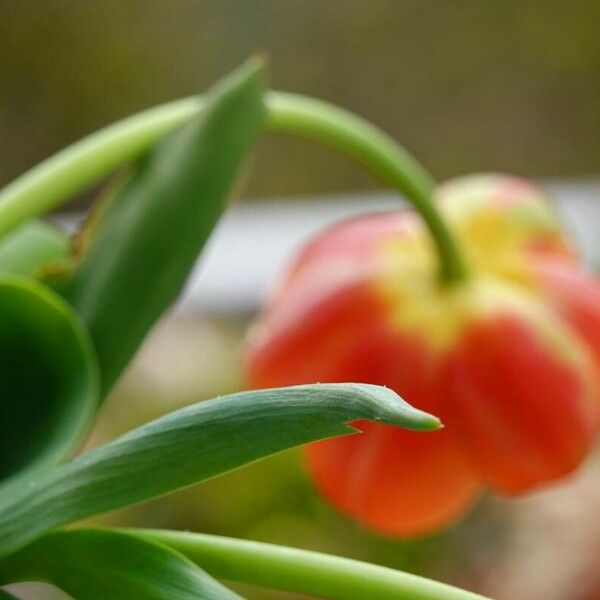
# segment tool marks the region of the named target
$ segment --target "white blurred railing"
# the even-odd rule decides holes
[[[382,211],[396,208],[403,203],[397,197],[386,193],[366,193],[340,196],[316,196],[292,202],[254,202],[232,207],[219,224],[196,267],[178,307],[182,311],[198,311],[224,315],[247,314],[256,310],[263,300],[268,287],[276,278],[297,247],[310,236],[333,222],[369,211]],[[557,208],[570,232],[577,242],[584,258],[589,263],[600,266],[600,177],[586,180],[558,181],[548,180],[541,183],[556,201]],[[73,216],[65,218],[67,225],[73,225]]]

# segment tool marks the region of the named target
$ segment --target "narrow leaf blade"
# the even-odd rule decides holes
[[[243,392],[187,407],[141,427],[110,443],[40,476],[31,486],[25,484],[7,496],[0,497],[0,556],[15,551],[51,528],[124,506],[147,500],[220,474],[280,451],[315,440],[356,432],[348,423],[362,419],[369,419],[419,430],[433,430],[440,425],[436,418],[411,407],[389,389],[365,384],[318,384],[285,388]]]
[[[252,147],[266,117],[264,101],[264,68],[259,61],[250,61],[221,81],[209,92],[205,109],[176,132],[159,143],[139,164],[128,181],[116,191],[91,232],[88,252],[74,274],[71,282],[62,289],[89,329],[98,354],[104,392],[110,388],[133,355],[154,323],[172,303],[181,291],[202,247],[223,212],[240,168]]]

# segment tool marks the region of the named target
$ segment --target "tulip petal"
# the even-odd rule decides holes
[[[589,450],[598,422],[598,407],[590,400],[592,392],[586,370],[574,360],[568,360],[561,347],[553,344],[543,332],[521,314],[505,312],[470,325],[451,352],[443,369],[442,384],[446,394],[447,425],[458,433],[481,476],[493,487],[508,494],[522,492],[570,473],[578,466]]]
[[[300,381],[338,382],[349,379],[360,382],[377,381],[405,395],[415,407],[433,411],[440,407],[435,392],[435,361],[426,340],[414,334],[402,334],[390,327],[384,312],[386,305],[363,279],[338,287],[335,293],[315,292],[310,301],[307,293],[292,294],[264,324],[263,342],[250,348],[248,367],[250,383],[254,386],[291,384]],[[312,444],[305,451],[310,473],[319,491],[340,511],[379,533],[395,536],[412,536],[428,533],[450,523],[470,506],[481,489],[479,479],[450,431],[421,434],[379,424],[360,422],[355,424],[364,433],[351,440],[328,440]]]
[[[438,415],[448,427],[442,432],[421,436],[375,424],[364,424],[365,434],[352,439],[322,441],[306,450],[310,470],[318,488],[338,509],[370,528],[392,535],[415,535],[440,527],[460,514],[485,484],[507,493],[523,492],[569,473],[583,461],[600,423],[597,378],[600,361],[600,288],[591,276],[583,276],[546,197],[535,185],[511,176],[490,174],[460,178],[437,188],[436,197],[468,260],[470,276],[461,286],[441,288],[434,278],[435,257],[422,225],[411,211],[366,216],[333,226],[309,243],[292,265],[255,332],[246,358],[250,382],[253,387],[311,382],[357,381],[387,385],[415,406]]]
[[[353,424],[363,431],[363,435],[314,443],[304,450],[314,483],[327,500],[348,516],[381,534],[393,536],[414,536],[432,532],[455,520],[471,506],[482,487],[447,429],[433,433],[421,434],[405,431],[396,427],[364,422]]]
[[[597,367],[600,368],[600,284],[597,278],[583,267],[564,261],[538,259],[532,263],[532,269],[535,275],[536,281],[542,294],[571,325],[588,345],[595,359]]]
[[[417,214],[407,209],[391,212],[380,212],[347,219],[336,224],[319,233],[303,246],[270,298],[272,305],[280,303],[283,295],[294,288],[300,280],[314,280],[316,276],[321,280],[325,274],[329,278],[334,274],[352,269],[353,274],[364,270],[364,266],[372,264],[375,250],[388,240],[404,239],[410,237],[415,238],[423,234],[423,227]]]
[[[444,215],[460,241],[469,263],[476,269],[493,270],[511,278],[518,275],[525,254],[574,258],[574,254],[561,230],[560,224],[548,198],[540,188],[528,181],[512,176],[491,173],[464,176],[442,184],[436,189],[436,198]]]
[[[357,335],[376,321],[384,307],[382,302],[363,278],[355,276],[334,286],[330,280],[325,288],[318,279],[309,281],[306,286],[297,286],[275,310],[267,314],[252,330],[246,355],[246,368],[248,384],[253,388],[323,382],[339,382],[343,374],[339,367],[341,353],[353,346]],[[350,379],[359,381],[348,372],[343,381]]]

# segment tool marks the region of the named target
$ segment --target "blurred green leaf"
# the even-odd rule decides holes
[[[7,591],[0,588],[0,600],[18,600],[17,597],[11,594]]]
[[[23,474],[25,470],[37,469],[57,462],[74,448],[94,413],[98,397],[98,382],[97,367],[89,339],[72,310],[58,295],[35,281],[15,276],[0,276],[0,479]]]
[[[219,583],[184,556],[158,543],[146,541],[134,535],[102,529],[77,530],[52,532],[40,538],[14,555],[4,564],[0,577],[3,584],[24,581],[42,581],[52,583],[78,600],[200,600],[235,600],[241,597]]]
[[[217,475],[277,452],[311,441],[356,432],[347,423],[362,419],[369,419],[419,430],[435,430],[440,422],[434,417],[412,408],[389,389],[365,384],[319,384],[313,385],[243,392],[184,408],[130,432],[107,445],[94,450],[48,472],[0,497],[0,557],[17,550],[51,528],[155,497]]]
[[[140,163],[130,178],[114,195],[93,229],[89,250],[64,293],[89,329],[98,353],[103,391],[110,388],[134,353],[153,324],[172,303],[181,291],[201,249],[224,209],[235,179],[265,119],[263,64],[253,59],[216,85],[208,94],[206,108],[175,133],[159,143]]]
[[[45,265],[63,260],[68,256],[69,248],[69,240],[67,235],[52,225],[36,220],[31,220],[0,239],[0,273],[6,273],[27,276],[36,276]]]

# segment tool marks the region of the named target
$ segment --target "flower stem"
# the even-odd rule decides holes
[[[335,556],[263,543],[211,535],[162,530],[130,529],[129,532],[149,540],[166,545],[186,556],[216,578],[268,588],[308,594],[335,600],[430,600],[486,600],[483,596],[418,576],[384,567]]]
[[[270,118],[268,124],[271,131],[290,134],[322,143],[351,157],[364,166],[386,185],[393,187],[406,197],[424,220],[437,249],[439,260],[439,278],[444,284],[462,281],[466,275],[466,270],[455,240],[431,199],[434,186],[433,179],[408,151],[379,129],[365,120],[343,109],[315,99],[279,92],[270,94],[268,103]]]
[[[434,182],[420,164],[403,148],[383,132],[363,119],[347,111],[321,101],[297,95],[271,91],[267,97],[269,116],[267,126],[270,131],[294,135],[322,143],[351,157],[364,166],[386,185],[390,185],[405,195],[425,221],[437,249],[439,258],[439,279],[445,283],[461,281],[466,275],[466,270],[455,241],[431,200]],[[75,143],[34,167],[0,191],[0,236],[27,219],[49,211],[125,164],[137,158],[162,137],[176,128],[203,107],[203,97],[194,97],[176,101],[144,111],[115,123]]]

